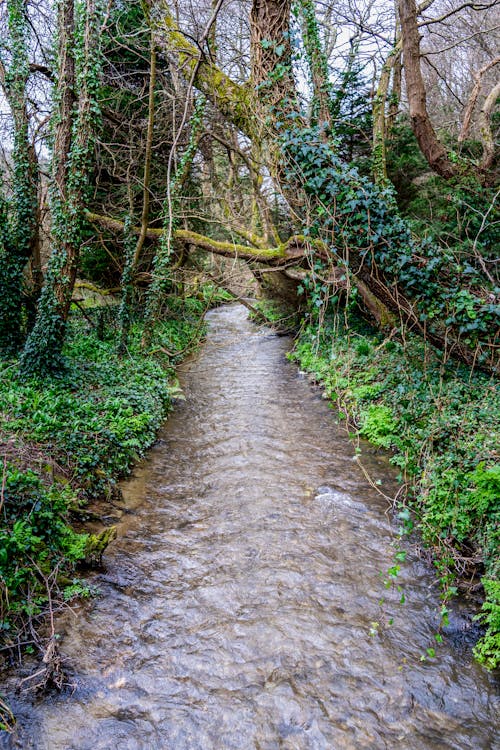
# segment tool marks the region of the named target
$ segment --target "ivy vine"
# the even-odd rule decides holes
[[[286,160],[285,178],[289,192],[297,189],[298,184],[308,198],[312,222],[303,231],[324,240],[332,257],[341,264],[347,264],[349,256],[359,259],[361,265],[372,272],[382,274],[386,287],[399,289],[412,300],[420,320],[431,331],[442,333],[443,329],[450,329],[471,349],[478,347],[478,362],[484,361],[491,352],[490,346],[499,329],[500,307],[494,299],[497,292],[480,270],[455,255],[451,249],[439,245],[430,237],[419,240],[412,236],[409,225],[399,214],[392,186],[374,184],[354,167],[346,164],[339,158],[332,143],[325,142],[319,128],[294,128],[283,134],[282,147]]]
[[[65,173],[65,184],[62,188],[53,181],[50,192],[51,216],[51,231],[53,247],[39,304],[35,325],[28,338],[21,359],[21,371],[25,374],[55,374],[65,368],[62,350],[66,332],[66,324],[77,267],[80,246],[83,242],[86,223],[84,211],[89,193],[89,181],[96,134],[101,121],[98,97],[102,66],[101,42],[99,33],[103,10],[101,3],[78,1],[74,9],[75,30],[74,38],[63,38],[67,48],[59,56],[59,89],[53,127],[61,123],[61,98],[63,94],[63,66],[64,55],[73,55],[75,66],[75,90],[78,103],[71,127],[71,145],[67,154],[53,153],[53,174],[62,160]]]
[[[16,354],[24,338],[23,323],[25,317],[23,311],[23,269],[30,256],[33,239],[36,232],[37,205],[38,167],[31,145],[26,108],[26,88],[30,72],[28,53],[28,20],[25,0],[7,0],[8,43],[10,54],[10,63],[6,71],[4,86],[7,99],[12,113],[14,125],[13,172],[10,198],[8,202],[3,197],[1,210],[2,236],[0,250],[0,287],[2,291],[0,306],[0,354],[6,356]]]

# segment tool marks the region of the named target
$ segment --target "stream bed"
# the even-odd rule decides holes
[[[498,682],[471,660],[470,617],[455,604],[449,633],[433,658],[423,659],[439,625],[439,593],[432,570],[410,550],[393,585],[386,589],[383,581],[394,562],[395,530],[386,500],[365,477],[344,430],[319,393],[284,357],[290,341],[251,324],[241,305],[211,311],[209,337],[201,352],[184,363],[180,380],[186,396],[165,425],[153,450],[122,489],[130,511],[119,524],[118,537],[105,554],[105,569],[92,579],[103,595],[63,616],[56,629],[62,633],[61,652],[74,671],[75,692],[31,702],[25,697],[8,697],[18,717],[17,733],[0,741],[0,747],[42,750],[410,750],[500,750]],[[360,460],[375,484],[389,496],[396,491],[391,467],[365,443]]]

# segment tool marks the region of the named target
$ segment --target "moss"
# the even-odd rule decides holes
[[[251,138],[255,133],[256,122],[252,111],[253,91],[250,86],[236,84],[226,75],[205,57],[201,55],[199,50],[187,40],[178,29],[174,20],[168,9],[163,5],[162,10],[162,16],[157,25],[168,33],[168,45],[170,50],[175,50],[179,59],[179,67],[190,74],[196,73],[196,85],[222,113],[230,118],[234,125]]]

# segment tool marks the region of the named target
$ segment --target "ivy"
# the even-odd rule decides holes
[[[477,362],[486,361],[489,347],[500,323],[500,306],[495,303],[495,291],[488,279],[471,265],[465,266],[462,258],[457,258],[450,248],[440,246],[429,237],[418,241],[412,234],[409,224],[401,217],[396,205],[394,190],[391,186],[374,184],[353,166],[345,164],[335,151],[333,144],[325,142],[317,128],[298,128],[284,132],[282,146],[286,161],[285,178],[290,192],[300,186],[307,197],[312,217],[308,230],[312,236],[321,237],[328,244],[332,258],[341,264],[351,255],[359,259],[363,265],[373,273],[381,273],[387,286],[396,287],[412,300],[420,320],[431,333],[441,334],[444,329],[449,329],[467,346],[478,351]]]
[[[21,330],[19,297],[22,278],[22,268],[15,254],[15,244],[13,240],[13,235],[8,213],[9,204],[2,194],[0,185],[0,353],[4,356],[9,356],[15,354],[21,342]]]
[[[0,354],[6,356],[16,354],[24,338],[23,321],[23,269],[30,256],[33,238],[37,231],[37,206],[38,166],[30,142],[26,109],[26,88],[29,76],[28,39],[28,22],[25,0],[7,0],[8,41],[10,49],[10,62],[5,75],[5,91],[14,121],[13,175],[10,199],[8,203],[1,197],[0,216],[0,288],[1,292],[0,311]]]
[[[293,8],[294,14],[302,19],[304,47],[313,91],[311,106],[311,124],[324,126],[326,124],[318,122],[321,106],[318,95],[325,99],[328,112],[333,122],[338,113],[335,103],[333,89],[330,79],[328,63],[320,37],[319,26],[316,15],[315,4],[310,0],[297,0]]]
[[[123,232],[124,240],[124,249],[125,253],[123,270],[121,280],[121,286],[122,294],[120,304],[118,317],[120,334],[120,339],[118,349],[121,354],[125,353],[127,345],[129,332],[131,321],[131,308],[134,292],[134,287],[132,278],[133,274],[133,270],[134,256],[136,244],[132,228],[132,217],[129,213],[125,219]]]
[[[33,377],[20,378],[14,367],[5,368],[0,381],[0,411],[4,416],[0,429],[0,442],[8,447],[8,458],[2,476],[2,512],[0,516],[0,647],[11,646],[26,628],[26,640],[31,640],[30,621],[47,610],[47,591],[44,577],[51,581],[53,602],[82,593],[77,568],[92,550],[92,535],[75,533],[70,522],[85,515],[85,502],[94,497],[112,497],[116,491],[116,482],[151,445],[179,390],[172,367],[165,367],[160,359],[142,351],[140,344],[142,330],[135,322],[129,327],[127,352],[120,358],[116,351],[116,321],[111,322],[101,341],[89,320],[93,312],[89,309],[86,319],[77,314],[70,316],[64,348],[66,371],[56,379]],[[169,319],[158,326],[157,332],[162,345],[172,350],[192,350],[205,330],[198,323],[206,305],[196,298],[176,302]]]
[[[53,175],[61,164],[66,178],[64,186],[52,184],[50,193],[52,226],[51,231],[53,247],[44,286],[39,303],[36,321],[28,339],[21,358],[21,371],[26,375],[36,374],[49,375],[60,373],[64,368],[62,349],[66,333],[66,324],[76,272],[80,246],[83,240],[86,225],[84,211],[90,188],[89,180],[96,133],[101,120],[98,99],[98,94],[102,63],[99,27],[103,12],[101,5],[80,1],[75,4],[75,38],[63,39],[67,47],[64,54],[73,55],[75,64],[75,85],[78,104],[71,126],[71,145],[67,154],[53,153]],[[59,79],[61,88],[58,93],[59,104],[54,113],[53,127],[61,126],[61,101],[64,94],[64,71],[59,69]],[[59,67],[64,57],[62,51],[59,57]]]
[[[484,586],[485,602],[479,619],[487,630],[474,650],[477,659],[491,669],[500,666],[500,504],[500,467],[497,456],[499,391],[487,376],[451,362],[444,366],[420,337],[407,333],[404,345],[393,339],[385,339],[352,311],[345,317],[329,310],[320,331],[316,321],[302,327],[292,356],[324,386],[326,395],[347,416],[356,433],[391,452],[390,462],[399,469],[399,480],[405,484],[406,503],[398,514],[406,534],[416,524],[424,543],[432,553],[442,589],[442,602],[446,603],[457,591],[459,580]]]

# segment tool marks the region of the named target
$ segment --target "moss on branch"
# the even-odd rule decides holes
[[[180,69],[187,78],[194,76],[194,83],[197,89],[203,93],[221,113],[250,138],[255,135],[257,125],[252,105],[253,99],[253,92],[250,86],[237,84],[224,73],[199,49],[186,38],[178,28],[167,6],[164,2],[160,10],[161,16],[155,23],[155,28],[158,33],[158,41],[169,52],[173,52],[177,55]]]
[[[265,263],[272,263],[276,261],[295,259],[299,260],[307,254],[308,249],[312,244],[319,253],[327,253],[327,248],[324,242],[301,235],[294,235],[276,247],[270,248],[258,248],[226,241],[219,241],[192,231],[179,229],[174,232],[174,238],[178,241],[190,244],[218,255],[233,257]],[[122,232],[124,224],[121,220],[87,211],[86,216],[91,223],[97,224],[112,231]],[[159,228],[149,228],[145,231],[148,238],[159,240],[164,230]],[[132,231],[137,233],[141,231],[140,227],[133,227]]]

